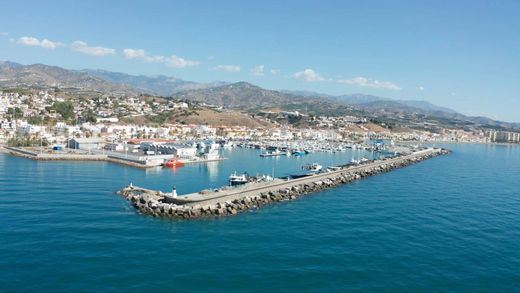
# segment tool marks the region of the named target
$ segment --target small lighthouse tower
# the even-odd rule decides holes
[[[177,193],[175,185],[172,190],[172,196],[173,198],[177,198]]]

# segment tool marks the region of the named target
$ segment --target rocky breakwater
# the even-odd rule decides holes
[[[351,167],[347,167],[340,170],[309,177],[304,180],[294,180],[288,181],[275,190],[265,191],[259,190],[257,195],[245,195],[244,197],[228,200],[224,196],[220,202],[208,204],[203,201],[187,204],[176,204],[171,202],[169,194],[137,187],[131,185],[117,192],[130,201],[139,213],[156,217],[165,217],[183,219],[191,219],[235,215],[242,212],[256,209],[269,204],[297,199],[302,196],[371,176],[397,169],[440,155],[448,154],[449,150],[441,149],[430,149],[431,151],[419,153],[392,159],[382,160],[373,163]]]

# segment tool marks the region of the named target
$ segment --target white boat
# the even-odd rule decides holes
[[[302,167],[303,169],[308,170],[315,173],[318,172],[319,172],[323,169],[322,165],[319,165],[318,163],[314,163]]]
[[[242,185],[247,183],[248,181],[248,177],[246,173],[239,175],[235,172],[229,176],[229,182],[231,186]]]
[[[260,157],[268,157],[277,156],[286,155],[286,153],[284,152],[278,151],[280,150],[274,150],[276,151],[272,151],[265,153],[260,154]]]

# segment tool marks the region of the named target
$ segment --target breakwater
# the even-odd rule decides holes
[[[204,217],[216,217],[233,215],[272,203],[297,199],[301,196],[364,178],[410,165],[440,155],[448,154],[449,150],[434,148],[429,148],[408,155],[380,160],[359,165],[344,166],[335,171],[322,173],[298,179],[288,180],[276,180],[272,182],[260,184],[253,184],[244,188],[240,188],[210,193],[199,193],[182,196],[176,196],[172,193],[166,193],[130,185],[118,191],[119,194],[129,200],[136,209],[142,214],[158,217],[165,217],[185,219],[192,219]]]

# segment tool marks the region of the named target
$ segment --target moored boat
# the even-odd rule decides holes
[[[249,176],[246,174],[248,173],[244,173],[240,175],[239,175],[235,172],[229,176],[229,182],[231,186],[243,185],[249,182]]]
[[[169,168],[181,167],[184,166],[184,163],[177,159],[168,159],[163,165],[164,167]]]
[[[306,165],[302,167],[302,169],[310,171],[314,173],[320,172],[323,168],[323,166],[317,163],[313,163],[313,164]]]

